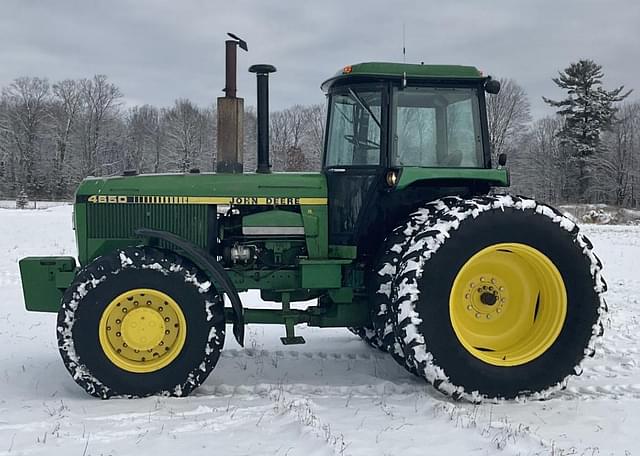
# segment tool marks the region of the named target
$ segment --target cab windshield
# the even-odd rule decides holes
[[[464,167],[471,168],[484,167],[484,156],[477,91],[475,88],[461,88],[408,87],[401,90],[396,88],[394,95],[394,133],[392,137],[391,164],[397,166],[438,167]]]

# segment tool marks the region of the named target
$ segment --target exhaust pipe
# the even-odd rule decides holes
[[[218,134],[217,141],[216,171],[220,173],[243,173],[244,99],[237,97],[236,65],[237,61],[237,46],[248,52],[247,43],[232,33],[227,33],[232,40],[225,41],[225,86],[223,90],[226,96],[217,98],[217,130]]]
[[[257,79],[257,168],[256,173],[270,173],[271,164],[269,158],[269,109],[268,78],[269,73],[277,72],[274,66],[266,64],[257,64],[250,67],[248,72],[256,73]]]

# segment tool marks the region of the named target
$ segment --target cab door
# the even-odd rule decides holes
[[[382,86],[373,86],[369,85],[344,87],[332,92],[329,103],[324,171],[327,179],[329,202],[329,235],[331,244],[344,245],[357,245],[361,252],[371,227],[371,223],[376,217],[377,205],[386,164],[386,129],[387,115],[386,110],[387,94]]]

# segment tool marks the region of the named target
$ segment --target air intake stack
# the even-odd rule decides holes
[[[258,64],[250,66],[249,71],[256,74],[257,78],[257,168],[256,173],[271,173],[271,168],[269,153],[269,90],[268,85],[269,73],[277,72],[274,66],[266,64]]]
[[[237,85],[237,46],[248,52],[247,43],[235,35],[228,33],[231,40],[225,41],[225,86],[223,90],[226,96],[217,98],[217,152],[216,171],[222,173],[243,173],[243,145],[244,131],[243,127],[244,113],[244,99],[236,97]]]

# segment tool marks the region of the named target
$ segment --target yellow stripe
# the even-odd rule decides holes
[[[206,197],[202,196],[135,196],[129,197],[121,195],[117,196],[109,195],[109,198],[117,199],[122,198],[123,201],[117,200],[120,204],[183,204],[192,205],[196,204],[215,205],[311,205],[327,205],[328,201],[327,198],[309,197],[299,197],[277,196],[267,197],[245,196]],[[95,195],[95,201],[90,200],[90,202],[106,203],[111,202],[105,197],[103,202]]]
[[[183,197],[180,203],[183,204],[230,204],[231,198],[229,197],[193,197]]]
[[[300,198],[300,205],[327,205],[328,201],[327,198]]]

